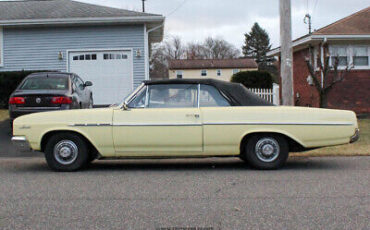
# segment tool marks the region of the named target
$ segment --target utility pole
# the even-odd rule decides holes
[[[145,12],[145,1],[147,0],[142,0],[142,12]]]
[[[291,0],[280,0],[280,29],[281,51],[281,68],[282,90],[282,104],[289,106],[294,106],[294,100],[293,79],[293,71],[292,67],[293,63],[292,42],[291,14]]]

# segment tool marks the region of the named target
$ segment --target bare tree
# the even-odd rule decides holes
[[[163,45],[159,44],[156,44],[151,47],[152,53],[151,51],[150,62],[150,76],[153,80],[154,79],[168,78],[169,73],[168,72],[168,58],[165,53],[165,49]]]
[[[196,43],[192,42],[194,43],[188,43],[187,47],[186,48],[186,58],[189,59],[205,59],[206,57],[204,46],[202,44]]]
[[[330,61],[330,57],[327,46],[324,49],[324,53],[327,54],[324,58],[324,63],[322,63],[321,59],[314,55],[314,50],[311,45],[309,48],[309,54],[310,56],[306,58],[307,67],[309,71],[312,82],[316,89],[319,94],[320,104],[320,108],[327,108],[328,104],[328,95],[329,93],[337,83],[342,82],[347,74],[353,67],[353,65],[348,65],[342,70],[338,70],[339,64],[339,58],[335,56],[332,60],[332,65],[329,65]],[[312,63],[317,59],[318,71],[316,71]],[[323,82],[321,83],[319,79],[322,74]]]
[[[175,59],[180,59],[184,58],[185,54],[185,47],[184,47],[180,37],[175,36],[161,43],[153,45],[151,48],[150,63],[150,74],[151,78],[168,78],[168,61]]]
[[[165,52],[169,59],[180,59],[184,58],[185,51],[185,47],[184,47],[180,37],[176,36],[174,36],[169,40],[164,42],[164,46]]]
[[[233,46],[233,45],[222,39],[218,38],[207,37],[203,44],[205,55],[207,59],[221,59],[236,58],[240,56],[240,51]]]
[[[195,42],[184,45],[180,37],[174,36],[159,44],[154,45],[151,47],[150,66],[150,74],[151,78],[164,78],[168,77],[168,60],[185,59],[217,59],[238,58],[240,55],[240,51],[231,44],[224,40],[219,38],[213,38],[209,37],[202,43],[197,43]]]

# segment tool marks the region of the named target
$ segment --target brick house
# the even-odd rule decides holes
[[[363,114],[370,113],[370,15],[370,7],[362,10],[302,37],[293,41],[293,72],[295,101],[297,106],[308,106],[319,107],[319,94],[310,80],[310,75],[306,63],[307,58],[310,56],[309,47],[312,47],[315,57],[312,64],[317,71],[317,78],[324,84],[330,83],[331,79],[323,79],[321,72],[318,67],[319,61],[324,62],[325,57],[330,56],[329,65],[332,65],[334,58],[339,58],[339,65],[338,69],[343,71],[348,66],[353,66],[346,75],[343,81],[336,84],[328,95],[328,107],[335,109],[345,109],[352,110],[359,114]],[[280,62],[280,47],[268,52],[268,56],[276,56]]]

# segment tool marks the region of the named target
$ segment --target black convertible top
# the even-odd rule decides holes
[[[156,80],[144,81],[144,84],[148,85],[165,84],[201,84],[210,85],[215,87],[223,94],[228,98],[233,106],[273,106],[273,104],[261,98],[252,92],[247,89],[244,85],[238,83],[234,83],[213,79],[167,79],[165,80]]]

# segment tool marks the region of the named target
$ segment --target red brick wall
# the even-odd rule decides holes
[[[344,81],[337,84],[328,95],[328,104],[329,108],[335,108],[352,110],[359,114],[370,113],[370,70],[353,70],[346,74]]]
[[[370,70],[352,70],[346,74],[345,79],[341,82],[335,85],[328,95],[328,107],[334,109],[341,109],[352,110],[359,114],[370,113]],[[307,82],[307,78],[309,75],[305,60],[308,55],[308,49],[304,49],[296,52],[293,55],[293,70],[295,101],[297,106],[306,106],[319,107],[319,97],[317,91],[314,86],[310,86]]]
[[[293,55],[293,73],[294,89],[295,101],[297,106],[319,107],[319,97],[317,91],[314,86],[310,86],[307,81],[307,77],[309,76],[309,72],[305,61],[308,56],[308,49],[304,49],[296,52]]]

